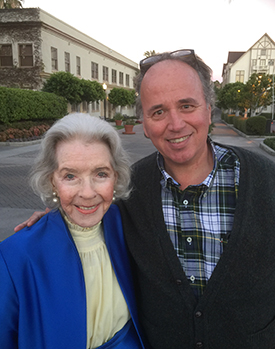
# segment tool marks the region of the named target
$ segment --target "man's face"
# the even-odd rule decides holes
[[[143,125],[145,134],[150,138],[154,145],[164,157],[166,171],[172,175],[174,169],[179,166],[186,165],[198,165],[203,162],[202,159],[206,158],[208,153],[207,138],[209,126],[211,122],[211,108],[206,104],[200,79],[196,71],[191,67],[185,63],[180,61],[167,60],[158,63],[151,67],[146,73],[142,82],[140,93],[144,117]]]

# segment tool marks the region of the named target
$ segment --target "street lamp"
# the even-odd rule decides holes
[[[105,92],[104,107],[104,120],[106,120],[106,106],[107,94],[106,96],[107,84],[106,83],[102,83],[104,84],[102,85]]]

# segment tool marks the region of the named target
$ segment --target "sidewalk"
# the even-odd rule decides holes
[[[37,153],[39,148],[39,143],[25,146],[0,146],[0,241],[12,234],[15,226],[28,218],[36,210],[44,210],[45,208],[40,199],[34,195],[28,184],[28,176],[30,168]],[[263,138],[245,138],[217,119],[211,138],[220,143],[239,146],[249,149],[269,158],[275,162],[275,157],[271,156],[258,146]],[[147,155],[151,154],[155,149],[150,140],[144,137],[142,125],[137,125],[134,127],[135,135],[126,135],[122,133],[123,129],[118,131],[124,147],[129,153],[131,164]]]

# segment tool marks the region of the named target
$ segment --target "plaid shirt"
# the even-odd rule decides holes
[[[163,177],[161,181],[162,191],[162,203],[164,218],[167,229],[184,271],[197,298],[201,296],[206,285],[228,241],[232,229],[235,209],[238,192],[240,169],[240,163],[238,158],[232,150],[223,148],[210,142],[213,150],[214,166],[212,171],[204,181],[200,185],[189,186],[184,190],[179,189],[180,185],[164,170],[162,155],[158,153],[158,165]]]

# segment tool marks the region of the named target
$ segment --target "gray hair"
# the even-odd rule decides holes
[[[215,99],[214,88],[213,83],[211,78],[212,76],[212,71],[210,67],[204,63],[204,62],[200,57],[196,55],[186,56],[171,56],[169,52],[161,53],[157,58],[147,69],[143,70],[141,69],[140,73],[135,77],[135,86],[137,94],[136,103],[136,112],[139,117],[143,118],[142,105],[140,95],[141,84],[144,77],[146,73],[153,65],[162,61],[169,60],[178,60],[186,63],[192,67],[198,73],[200,80],[202,84],[204,95],[206,103],[211,106],[212,114],[215,106]]]
[[[56,157],[56,147],[60,142],[78,139],[88,143],[92,143],[96,141],[102,142],[107,145],[110,150],[111,156],[111,163],[118,176],[115,186],[116,198],[128,198],[130,190],[129,188],[130,180],[130,167],[127,153],[122,146],[120,138],[116,130],[107,122],[95,117],[82,113],[74,113],[66,116],[56,122],[46,133],[42,141],[40,153],[37,157],[31,173],[30,184],[35,193],[40,197],[47,207],[54,208],[58,208],[60,204],[53,202],[53,189],[51,181],[52,176],[58,165]]]

